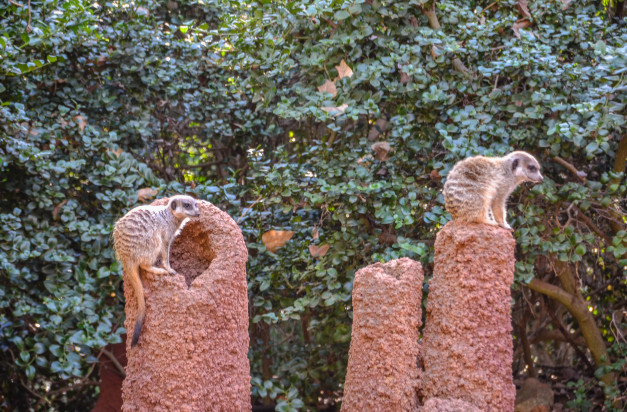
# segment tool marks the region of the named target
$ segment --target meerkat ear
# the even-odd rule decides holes
[[[177,201],[175,200],[174,199],[171,203],[171,208],[172,210],[176,210],[177,206]]]
[[[519,161],[518,159],[514,159],[513,163],[512,164],[512,170],[515,170],[518,166]]]

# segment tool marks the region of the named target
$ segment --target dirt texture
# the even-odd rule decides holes
[[[178,274],[174,276],[156,276],[141,272],[146,298],[146,320],[137,347],[131,348],[129,339],[126,346],[128,361],[126,369],[127,376],[123,383],[123,411],[167,411],[250,410],[250,372],[247,354],[249,345],[248,324],[248,305],[246,271],[247,249],[239,227],[226,213],[206,201],[198,201],[200,216],[189,221],[172,244],[170,262]],[[136,298],[125,274],[126,330],[133,330],[137,314]],[[165,205],[169,199],[160,199],[152,205]]]
[[[403,258],[385,263],[377,263],[366,267],[356,272],[352,299],[353,305],[353,320],[347,372],[345,383],[344,396],[341,410],[346,412],[379,411],[404,411],[415,410],[418,404],[417,389],[419,374],[417,363],[419,330],[421,315],[420,305],[422,292],[423,273],[421,264],[408,258]]]
[[[424,334],[421,346],[425,371],[422,386],[424,398],[454,398],[470,403],[483,411],[514,411],[515,388],[512,376],[513,347],[510,308],[511,301],[510,286],[513,281],[515,240],[510,232],[501,228],[484,224],[470,224],[451,221],[436,236],[434,273],[430,283]]]

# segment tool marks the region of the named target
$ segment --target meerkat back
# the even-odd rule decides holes
[[[446,210],[452,215],[453,219],[469,221],[485,222],[485,199],[489,191],[493,190],[495,173],[493,164],[490,159],[482,156],[477,156],[462,160],[455,165],[447,177],[443,190]]]
[[[120,261],[124,264],[146,264],[153,265],[159,254],[161,239],[159,235],[162,230],[163,222],[156,217],[166,208],[151,206],[140,206],[131,210],[116,223],[113,233],[114,239],[114,247]]]

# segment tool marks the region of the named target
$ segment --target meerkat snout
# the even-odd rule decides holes
[[[200,213],[195,200],[191,196],[179,195],[171,198],[169,205],[171,209],[173,214],[179,219],[183,219],[187,217],[198,217]]]
[[[511,163],[512,171],[516,179],[517,184],[527,181],[530,181],[535,183],[539,183],[543,181],[543,177],[540,173],[540,166],[537,160],[532,156],[526,152],[516,151],[504,157],[505,162],[510,161]]]

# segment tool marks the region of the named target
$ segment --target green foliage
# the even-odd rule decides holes
[[[34,0],[28,5],[0,4],[0,241],[0,370],[7,378],[0,397],[11,408],[87,409],[93,393],[95,358],[102,346],[121,340],[123,318],[121,269],[111,252],[110,235],[113,221],[137,203],[138,188],[157,187],[161,196],[187,191],[224,209],[240,224],[249,248],[248,284],[251,307],[251,367],[253,396],[285,410],[331,406],[341,395],[350,338],[352,281],[355,271],[368,264],[404,256],[421,260],[430,275],[435,234],[449,219],[440,193],[443,179],[457,159],[476,154],[500,155],[516,148],[533,152],[543,164],[544,184],[519,189],[511,198],[510,219],[519,245],[516,278],[523,283],[535,277],[551,278],[543,257],[551,254],[576,265],[581,288],[608,343],[613,343],[612,313],[626,295],[627,236],[625,216],[627,189],[623,165],[613,166],[625,128],[626,25],[615,25],[600,2],[529,2],[532,26],[515,33],[511,26],[521,18],[516,2],[442,1],[435,10],[443,30],[432,30],[422,10],[425,1],[160,1],[152,0],[105,2]],[[288,244],[272,253],[263,245],[262,234],[272,229],[296,232]],[[573,402],[596,404],[588,389],[571,388]],[[387,160],[371,151],[373,141],[388,141],[392,149]],[[473,73],[469,76],[453,69],[452,60],[458,57]],[[555,160],[559,156],[587,175],[584,180]],[[327,80],[335,83],[337,95],[317,91]],[[328,253],[314,258],[308,247],[329,245]],[[351,77],[337,70],[343,60],[354,71]],[[625,354],[624,347],[611,353],[613,366]],[[578,330],[578,324],[566,316],[569,329]],[[581,360],[574,358],[568,366],[579,367]]]

